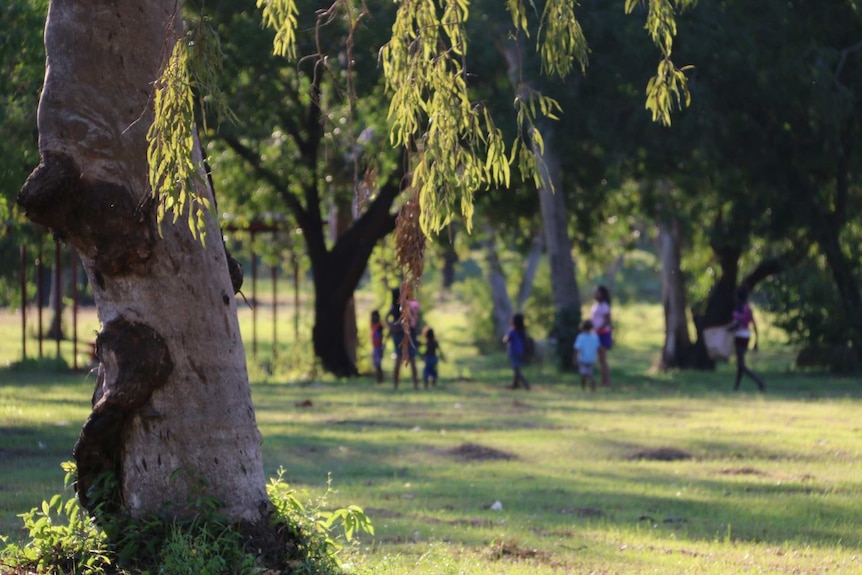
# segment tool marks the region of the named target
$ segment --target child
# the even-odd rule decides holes
[[[425,361],[423,373],[423,378],[425,389],[429,389],[429,383],[435,387],[438,379],[437,365],[439,360],[445,360],[443,353],[438,341],[436,340],[434,330],[427,326],[423,332],[425,339],[425,351],[423,356]]]
[[[746,366],[745,357],[751,337],[750,325],[754,330],[755,340],[753,350],[758,351],[759,336],[751,307],[748,303],[748,293],[745,288],[741,287],[737,290],[735,298],[736,302],[732,316],[732,321],[728,329],[734,332],[737,369],[735,384],[733,389],[738,391],[743,375],[747,375],[754,380],[760,392],[765,391],[765,382]]]
[[[530,385],[523,375],[521,371],[524,361],[525,343],[527,340],[527,334],[524,323],[524,316],[521,314],[515,314],[512,319],[511,327],[502,340],[507,346],[507,351],[513,371],[513,381],[509,389],[517,389],[521,382],[526,390],[530,390]]]
[[[402,322],[401,305],[401,290],[395,287],[392,291],[392,304],[386,318],[394,346],[396,359],[393,370],[393,381],[394,389],[398,390],[400,375],[400,371],[404,349],[403,343],[406,335],[408,337],[407,346],[407,362],[410,366],[414,389],[418,389],[418,375],[415,361],[415,357],[417,352],[415,338],[412,332],[412,325],[413,319],[412,314],[413,309],[411,305],[410,324],[405,334],[405,326]]]
[[[578,367],[582,389],[586,390],[587,382],[589,382],[591,391],[595,392],[596,388],[596,383],[593,371],[600,347],[600,343],[599,336],[593,332],[593,323],[589,320],[584,320],[580,326],[580,332],[575,341],[574,345],[575,355],[574,360]]]
[[[384,375],[382,368],[382,362],[384,347],[384,342],[383,325],[381,321],[379,310],[374,310],[371,314],[371,331],[372,353],[372,360],[375,371],[377,383],[382,383]]]
[[[599,338],[600,344],[598,355],[598,361],[600,366],[601,376],[601,386],[610,386],[610,378],[607,355],[612,347],[613,343],[611,323],[611,298],[609,290],[606,286],[601,285],[595,288],[594,295],[595,302],[591,309],[591,320],[594,328]]]

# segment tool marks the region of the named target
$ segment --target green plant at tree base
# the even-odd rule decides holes
[[[373,525],[360,507],[354,506],[325,512],[326,495],[307,505],[299,501],[295,491],[282,480],[283,470],[279,470],[278,476],[271,480],[268,490],[274,508],[271,529],[284,536],[274,539],[286,545],[283,550],[262,550],[253,545],[243,527],[228,522],[217,514],[221,504],[211,498],[200,498],[189,505],[193,512],[187,520],[171,520],[156,516],[133,519],[110,512],[110,498],[103,498],[94,508],[92,515],[82,508],[76,496],[65,498],[59,493],[21,516],[30,539],[22,545],[8,544],[0,554],[0,567],[17,571],[32,570],[39,573],[88,574],[132,571],[150,574],[190,575],[205,574],[251,574],[260,572],[261,568],[287,569],[296,574],[337,574],[342,572],[338,554],[343,547],[342,539],[349,542],[362,531],[374,534]],[[67,491],[75,480],[77,469],[75,463],[67,462],[62,465],[66,473],[65,487]],[[97,490],[103,494],[112,492],[112,479],[107,477],[100,481]],[[280,565],[264,565],[260,556],[265,551],[267,557],[280,557]],[[7,543],[6,537],[0,537],[0,542]],[[342,533],[334,533],[339,526]]]
[[[64,501],[62,494],[56,494],[48,501],[43,501],[40,506],[20,515],[30,540],[23,546],[12,544],[6,546],[0,555],[0,567],[23,567],[34,569],[39,573],[103,573],[113,563],[108,548],[106,535],[80,505],[75,496]],[[68,490],[74,475],[74,464],[64,463],[63,467],[66,471],[65,486]],[[0,538],[4,544],[7,538]]]

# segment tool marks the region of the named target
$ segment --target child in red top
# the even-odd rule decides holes
[[[746,289],[741,287],[736,291],[736,305],[732,314],[732,321],[728,329],[734,332],[737,367],[737,371],[734,389],[738,391],[743,374],[753,379],[761,392],[765,391],[765,385],[762,379],[752,372],[745,364],[745,356],[751,336],[750,326],[754,329],[755,339],[753,349],[757,351],[759,337],[757,331],[757,326],[751,308],[747,303],[748,293]]]

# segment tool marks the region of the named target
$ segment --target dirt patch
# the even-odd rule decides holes
[[[720,472],[720,474],[727,475],[750,475],[763,476],[768,475],[761,471],[751,467],[743,467],[741,468],[723,468]]]
[[[339,420],[331,422],[336,425],[346,425],[364,427],[381,427],[401,429],[411,429],[416,426],[398,422],[393,422],[381,420]]]
[[[387,518],[394,518],[403,517],[402,513],[383,508],[365,508],[365,514],[373,520]]]
[[[472,443],[464,443],[445,452],[449,455],[465,461],[513,460],[518,458],[514,455],[496,449]]]
[[[639,450],[628,455],[626,459],[633,460],[666,461],[677,461],[690,459],[694,456],[683,450],[675,448],[663,447],[661,448]]]
[[[495,560],[509,559],[516,560],[536,560],[545,563],[549,562],[550,556],[547,552],[531,548],[526,548],[519,546],[516,542],[511,541],[492,544],[487,552],[488,557]]]
[[[591,507],[579,507],[574,510],[574,514],[579,517],[600,517],[604,516],[604,512],[600,509],[595,508]]]

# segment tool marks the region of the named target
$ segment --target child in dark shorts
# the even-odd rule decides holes
[[[429,389],[429,384],[435,386],[438,379],[438,372],[437,367],[439,360],[445,359],[441,348],[438,341],[435,336],[434,330],[429,327],[425,327],[423,334],[425,338],[425,350],[423,356],[425,361],[423,373],[423,378],[425,389]]]

